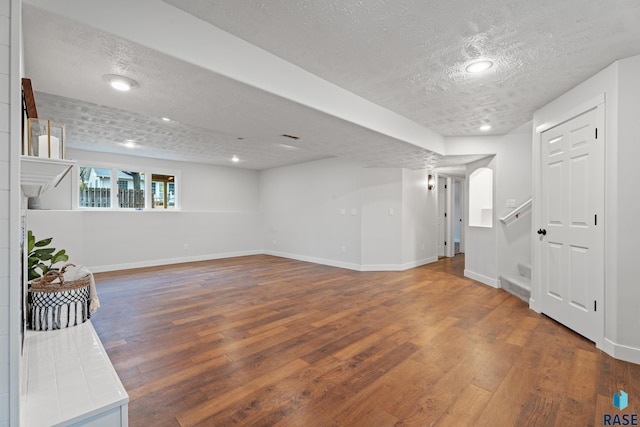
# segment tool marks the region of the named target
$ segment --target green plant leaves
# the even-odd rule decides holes
[[[52,242],[52,238],[48,238],[37,241],[31,230],[28,230],[27,244],[28,252],[28,280],[32,280],[42,276],[54,268],[55,264],[68,261],[69,257],[64,249],[62,249],[56,252],[56,248],[50,248],[46,247]]]

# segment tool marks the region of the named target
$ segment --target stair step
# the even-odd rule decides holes
[[[526,278],[531,279],[531,266],[529,265],[518,263],[518,270],[520,275],[525,277]]]
[[[529,278],[522,276],[500,276],[500,282],[501,288],[510,293],[518,297],[524,301],[528,303],[531,293],[531,281]]]

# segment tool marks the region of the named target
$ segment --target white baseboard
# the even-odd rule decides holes
[[[438,261],[438,257],[433,257],[402,264],[375,264],[363,265],[328,259],[313,257],[302,255],[276,251],[270,250],[265,250],[264,254],[319,264],[342,268],[358,271],[402,271]]]
[[[301,261],[336,267],[358,271],[360,271],[360,265],[358,264],[328,259],[313,257],[302,255],[282,252],[270,250],[266,250],[262,253],[269,255],[292,259]]]
[[[369,264],[360,266],[360,271],[404,271],[409,269],[414,268],[431,263],[436,262],[438,259],[437,255],[433,257],[414,261],[402,264]]]
[[[640,348],[629,347],[624,345],[618,344],[613,342],[607,338],[605,338],[602,350],[606,353],[613,357],[625,361],[640,364]]]
[[[488,277],[478,273],[465,269],[464,272],[464,276],[482,283],[495,288],[500,288],[499,282],[497,279]]]
[[[263,254],[265,252],[261,250],[255,250],[251,251],[246,251],[223,253],[202,255],[196,256],[176,258],[145,261],[98,266],[89,266],[88,269],[93,273],[123,270],[138,268],[150,267],[191,262],[203,261],[244,256]]]
[[[187,257],[154,260],[96,266],[88,266],[89,270],[96,273],[150,267],[191,262],[203,261],[244,256],[264,254],[324,265],[358,271],[402,271],[428,264],[437,261],[438,257],[433,257],[402,264],[378,264],[364,265],[322,258],[269,250],[255,250],[251,251],[245,251],[203,255]]]

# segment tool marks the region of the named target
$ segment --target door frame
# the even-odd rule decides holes
[[[598,135],[598,139],[602,138],[602,160],[599,165],[602,169],[599,174],[603,178],[598,181],[598,187],[593,190],[600,194],[597,203],[597,209],[599,213],[598,223],[603,225],[597,228],[597,238],[598,244],[593,247],[597,252],[595,257],[600,260],[597,267],[600,286],[595,291],[594,297],[598,303],[596,326],[593,337],[596,347],[602,349],[604,345],[605,299],[605,257],[604,253],[605,237],[605,203],[606,155],[605,148],[606,140],[605,117],[605,94],[603,93],[590,100],[574,107],[549,122],[539,125],[534,131],[533,138],[532,173],[533,193],[532,216],[532,233],[542,225],[542,213],[540,204],[542,199],[542,169],[543,165],[541,154],[542,133],[554,127],[570,120],[592,109],[597,109],[597,127],[600,131]],[[531,241],[532,265],[530,308],[538,313],[542,313],[541,300],[541,254],[542,246],[534,233]]]
[[[466,205],[465,200],[466,196],[465,185],[466,179],[463,177],[453,177],[452,188],[453,207],[452,209],[454,216],[453,220],[458,222],[460,239],[459,245],[459,253],[465,253],[465,228],[466,222],[465,211]],[[461,221],[457,221],[455,217],[456,212],[455,207],[456,189],[455,191],[456,184],[459,184],[459,192],[458,196],[460,201],[459,212]],[[455,224],[452,224],[453,228],[453,235],[452,240],[455,240]]]

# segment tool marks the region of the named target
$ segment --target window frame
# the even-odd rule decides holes
[[[181,211],[181,171],[159,167],[135,165],[127,164],[128,165],[99,162],[88,160],[78,160],[74,168],[73,179],[72,206],[72,210],[98,211],[119,211],[123,212],[140,211],[167,212]],[[80,180],[79,175],[81,167],[89,167],[93,168],[106,169],[111,171],[110,184],[110,207],[86,207],[80,206]],[[119,206],[118,193],[118,171],[135,171],[144,174],[144,197],[145,199],[144,208],[140,209],[132,208],[122,208]],[[151,191],[152,175],[169,175],[174,177],[174,209],[163,209],[153,208],[153,195]]]

